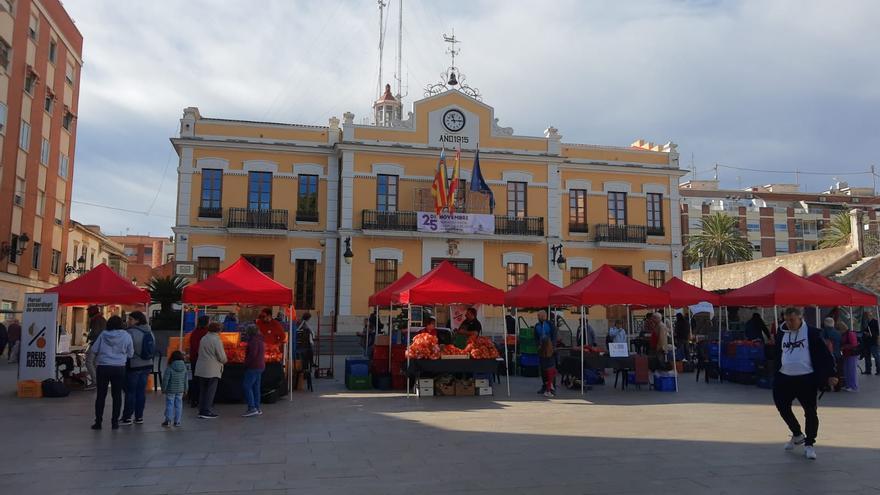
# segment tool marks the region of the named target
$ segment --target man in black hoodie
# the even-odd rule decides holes
[[[776,374],[773,387],[773,396],[776,407],[792,434],[790,441],[785,445],[785,450],[789,451],[801,444],[805,445],[804,455],[807,459],[816,460],[814,444],[818,433],[817,397],[819,389],[827,383],[832,389],[837,383],[834,360],[823,340],[820,330],[808,326],[802,317],[801,308],[789,307],[784,310],[784,321],[780,326],[780,333],[777,337],[776,354]],[[792,403],[794,399],[798,400],[804,410],[806,422],[804,435],[799,422],[792,411]]]

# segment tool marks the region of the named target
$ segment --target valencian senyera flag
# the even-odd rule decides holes
[[[455,203],[456,191],[458,190],[460,179],[460,166],[461,152],[460,147],[456,150],[452,175],[448,189],[447,200],[450,215],[451,214],[455,213]]]
[[[490,213],[494,213],[495,202],[493,193],[491,189],[485,181],[480,169],[479,160],[479,149],[477,148],[475,155],[471,178],[470,187],[471,191],[489,195]]]
[[[440,215],[443,209],[448,206],[447,183],[447,174],[445,158],[445,149],[442,149],[441,152],[436,173],[432,185],[431,191],[434,202],[435,214]]]

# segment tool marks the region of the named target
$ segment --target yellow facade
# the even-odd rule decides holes
[[[512,129],[499,127],[492,107],[453,90],[415,102],[409,119],[387,127],[354,124],[354,115],[346,113],[342,121],[332,117],[326,127],[304,126],[202,118],[197,108],[186,108],[178,137],[172,140],[180,157],[176,249],[176,261],[223,269],[243,255],[258,256],[275,279],[297,290],[298,311],[309,309],[323,316],[336,314],[340,332],[358,331],[369,310],[366,299],[377,289],[377,266],[395,267],[397,277],[408,271],[419,276],[441,259],[455,259],[472,269],[475,277],[506,290],[510,271],[524,268],[528,276],[539,274],[559,285],[571,283],[573,273],[580,275],[607,263],[625,269],[637,280],[658,282],[681,273],[680,227],[675,217],[680,171],[675,145],[613,147],[562,143],[560,133],[550,126],[541,137],[515,135]],[[419,232],[417,212],[431,211],[430,189],[441,148],[445,147],[450,176],[457,145],[462,147],[461,176],[469,187],[477,145],[483,176],[495,195],[496,207],[490,214],[485,196],[470,192],[459,212],[483,216],[494,222],[494,235]],[[378,176],[394,176],[397,194],[390,204],[379,193]],[[508,188],[525,183],[525,199],[508,204]],[[567,264],[564,270],[551,260],[551,246],[561,244]],[[625,212],[609,213],[609,193],[625,206]],[[461,129],[444,123],[451,111],[462,117]],[[583,197],[583,208],[570,213],[570,196]],[[649,218],[649,201],[663,212]],[[593,310],[591,318],[604,318],[605,310]],[[346,241],[353,256],[345,264]]]

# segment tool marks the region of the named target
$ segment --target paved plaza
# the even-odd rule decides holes
[[[502,392],[493,397],[407,398],[399,394],[347,392],[339,380],[318,380],[315,393],[296,393],[293,400],[265,406],[262,418],[240,418],[242,405],[219,405],[220,420],[198,420],[188,408],[181,430],[162,429],[162,396],[149,394],[145,425],[91,431],[94,392],[77,392],[65,399],[15,399],[14,366],[0,363],[0,494],[133,494],[216,493],[297,494],[537,494],[653,494],[880,493],[880,392],[880,376],[863,377],[860,394],[827,394],[820,403],[821,426],[817,462],[804,459],[801,451],[786,454],[781,448],[788,434],[771,404],[769,391],[737,384],[695,383],[693,374],[683,375],[679,394],[614,390],[610,385],[597,387],[584,399],[576,392],[564,392],[552,401],[536,396],[537,379],[513,378],[511,399]]]

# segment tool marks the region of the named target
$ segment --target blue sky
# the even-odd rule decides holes
[[[794,182],[797,168],[803,189],[827,189],[834,175],[855,185],[871,185],[871,176],[865,173],[873,163],[880,171],[880,2],[779,1],[732,2],[594,1],[526,2],[404,2],[403,62],[408,107],[448,65],[441,34],[454,31],[462,41],[458,65],[497,113],[501,125],[514,127],[517,133],[540,135],[549,124],[559,128],[565,142],[626,145],[639,138],[679,144],[683,167],[690,167],[692,155],[700,178],[708,178],[715,163],[764,172],[719,168],[723,186],[733,187],[772,182]],[[222,2],[70,0],[64,4],[85,37],[72,217],[80,222],[100,224],[105,232],[169,234],[175,209],[177,158],[169,143],[184,107],[197,105],[205,116],[324,125],[329,117],[353,111],[358,121],[367,115],[377,84],[378,11],[374,0]],[[390,81],[395,69],[397,0],[390,0],[384,78]],[[84,202],[111,206],[133,212],[88,206]]]

